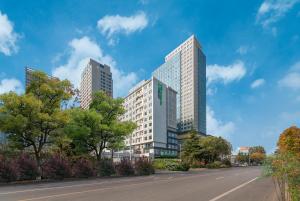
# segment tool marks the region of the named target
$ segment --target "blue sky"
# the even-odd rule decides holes
[[[163,63],[165,55],[194,33],[200,42],[207,57],[207,105],[208,133],[223,136],[231,141],[235,150],[239,146],[263,145],[270,152],[275,149],[278,136],[286,128],[292,125],[299,125],[300,115],[300,0],[256,0],[246,1],[230,0],[226,1],[208,0],[181,1],[177,0],[122,0],[101,1],[101,0],[36,1],[0,0],[0,94],[12,90],[22,93],[24,89],[24,66],[32,66],[59,77],[70,79],[77,87],[82,67],[87,57],[92,57],[112,66],[116,96],[125,95],[130,87],[140,80],[148,78],[153,70]]]

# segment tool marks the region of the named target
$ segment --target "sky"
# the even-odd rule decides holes
[[[69,79],[77,88],[80,80],[80,74],[88,58],[91,57],[111,66],[114,83],[114,96],[124,96],[132,86],[141,80],[149,78],[153,70],[162,64],[166,55],[194,33],[200,42],[207,59],[207,132],[211,134],[224,137],[232,143],[234,151],[240,146],[248,146],[263,145],[270,154],[275,150],[278,137],[283,130],[293,125],[299,126],[300,114],[300,0],[229,0],[225,1],[213,0],[109,0],[66,0],[54,1],[42,0],[36,1],[0,0],[0,94],[10,91],[24,93],[24,66],[30,66],[62,79]]]

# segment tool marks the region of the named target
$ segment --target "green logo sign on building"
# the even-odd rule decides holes
[[[162,105],[162,99],[163,85],[160,83],[158,83],[158,97],[160,101],[160,105]]]

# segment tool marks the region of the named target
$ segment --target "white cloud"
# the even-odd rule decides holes
[[[19,35],[13,31],[13,23],[10,21],[9,20],[6,14],[2,14],[0,10],[0,53],[1,51],[4,55],[9,56],[18,51],[18,46],[16,45],[17,39],[18,41]]]
[[[257,12],[256,19],[257,23],[259,23],[265,28],[270,26],[270,25],[275,23],[283,17],[284,17],[289,10],[291,10],[296,3],[300,2],[300,0],[265,0],[261,5],[258,10]]]
[[[221,136],[228,139],[235,130],[235,124],[232,122],[227,122],[225,123],[217,119],[216,119],[214,111],[208,106],[207,107],[206,111],[207,125],[207,130],[208,134],[209,134],[217,136]]]
[[[292,72],[287,74],[279,81],[279,85],[281,86],[290,88],[295,89],[300,89],[300,73],[294,72]]]
[[[116,63],[111,56],[104,54],[101,48],[97,43],[93,41],[88,37],[84,36],[85,37],[73,39],[69,44],[71,49],[69,57],[66,64],[54,68],[52,72],[53,76],[59,77],[61,79],[66,79],[70,80],[73,85],[77,88],[79,88],[81,76],[81,74],[87,63],[90,57],[110,66],[113,77],[114,93],[115,96],[121,96],[125,95],[128,91],[138,80],[137,75],[133,72],[127,74],[116,67]]]
[[[20,81],[14,78],[10,78],[12,79],[2,79],[0,83],[0,94],[1,94],[13,91],[13,92],[20,93],[24,90],[23,89],[22,85]]]
[[[258,79],[252,82],[251,87],[253,89],[257,88],[265,84],[265,80],[261,78],[262,79]]]
[[[297,90],[300,89],[300,61],[298,62],[297,62],[293,65],[291,67],[287,74],[278,82],[279,86],[284,87],[285,87]]]
[[[207,84],[209,85],[214,82],[222,82],[225,84],[227,84],[234,81],[237,81],[244,77],[246,73],[246,68],[243,62],[241,61],[237,61],[232,64],[227,66],[223,66],[216,64],[207,66]]]
[[[128,35],[135,32],[143,30],[148,24],[148,20],[147,16],[144,12],[140,11],[135,14],[136,15],[129,16],[111,15],[107,15],[102,18],[97,22],[97,26],[101,33],[106,36],[109,40],[109,45],[113,45],[115,44],[117,39],[116,39],[112,36],[119,34],[124,34]]]
[[[249,47],[247,46],[241,46],[235,51],[241,55],[244,55],[248,53],[249,49]]]

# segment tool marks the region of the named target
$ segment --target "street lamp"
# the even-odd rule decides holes
[[[130,161],[132,161],[132,134],[131,132],[130,139]]]

